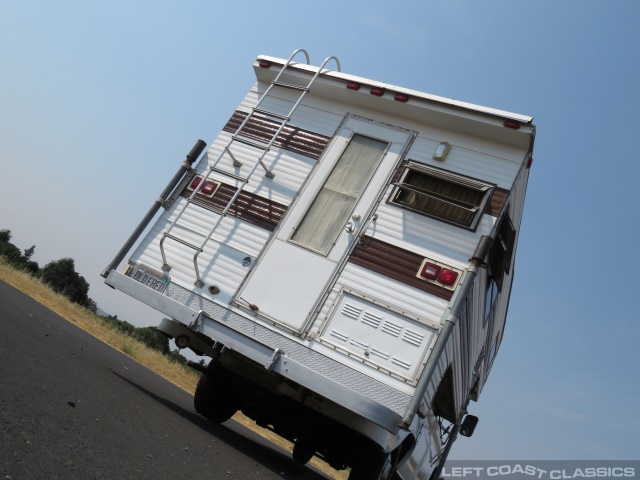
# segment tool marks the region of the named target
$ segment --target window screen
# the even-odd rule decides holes
[[[412,210],[458,225],[471,229],[475,229],[491,191],[491,186],[440,170],[417,164],[409,164],[403,172],[392,194],[391,202]]]

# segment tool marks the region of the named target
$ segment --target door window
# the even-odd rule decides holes
[[[322,254],[327,255],[344,227],[361,195],[378,167],[388,144],[382,141],[355,134],[337,162],[332,171],[292,236],[290,241]]]

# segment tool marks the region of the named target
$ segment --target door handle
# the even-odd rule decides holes
[[[350,234],[354,233],[355,229],[353,222],[349,221],[345,224],[345,231]]]

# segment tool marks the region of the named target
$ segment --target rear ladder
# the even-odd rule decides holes
[[[196,279],[194,285],[199,288],[203,287],[204,283],[201,278],[198,265],[198,257],[204,250],[205,246],[242,192],[259,166],[264,169],[266,178],[274,178],[274,173],[264,164],[264,159],[280,134],[288,124],[292,116],[328,62],[333,59],[336,63],[340,72],[340,61],[334,56],[327,57],[306,86],[285,83],[280,80],[294,58],[299,52],[303,52],[309,66],[309,54],[303,49],[297,49],[289,58],[256,105],[243,121],[216,159],[208,166],[208,170],[162,235],[160,242],[160,251],[163,263],[162,270],[168,272],[171,268],[167,260],[164,245],[164,240],[169,239],[195,250],[193,260]],[[213,172],[220,175],[240,182],[235,193],[222,210],[206,207],[219,215],[200,244],[191,243],[171,233],[188,207],[195,203],[195,197]],[[261,152],[245,177],[217,167],[226,154],[231,158],[234,167],[241,167],[242,164],[232,150],[236,143],[247,145],[256,149]],[[259,108],[274,87],[290,89],[300,92],[299,97],[287,115],[284,115]],[[281,123],[268,143],[257,141],[243,134],[243,129],[254,116],[261,118],[272,117],[278,119]]]

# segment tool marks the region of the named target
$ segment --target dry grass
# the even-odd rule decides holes
[[[199,376],[190,368],[172,361],[158,351],[150,349],[143,344],[101,322],[100,317],[80,306],[71,302],[65,297],[53,291],[39,280],[23,272],[15,270],[0,256],[0,280],[6,282],[96,338],[129,356],[133,359],[191,394],[195,392]],[[256,432],[270,441],[291,452],[292,444],[270,431],[257,426],[254,422],[239,412],[233,418],[239,423]],[[335,479],[342,480],[347,479],[348,473],[343,471],[339,472],[331,468],[324,462],[315,457],[310,462],[314,467]]]

